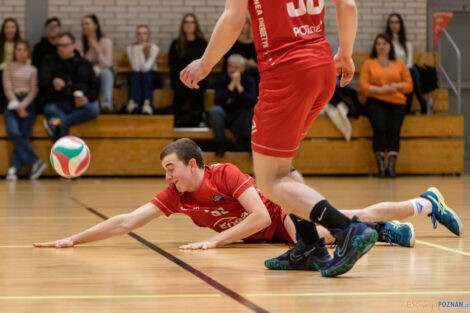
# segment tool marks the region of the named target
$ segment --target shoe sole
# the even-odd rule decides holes
[[[439,190],[435,187],[432,187],[427,190],[428,191],[433,193],[438,196],[438,201],[442,204],[447,211],[451,212],[451,213],[456,221],[457,221],[459,228],[460,231],[459,234],[455,234],[458,236],[462,236],[463,232],[463,228],[462,223],[460,219],[456,213],[450,208],[449,208],[445,202],[445,199]]]
[[[412,237],[410,238],[410,242],[409,246],[406,247],[410,247],[410,248],[415,246],[415,233],[413,224],[408,222],[409,223],[404,223],[404,224],[409,226],[411,230],[412,234]]]
[[[271,270],[296,270],[315,271],[319,271],[321,267],[317,262],[313,262],[313,264],[310,264],[303,267],[302,266],[296,267],[289,266],[288,262],[284,263],[285,262],[280,262],[276,260],[272,259],[268,260],[267,259],[264,263],[265,267]]]
[[[318,271],[320,268],[315,262],[312,268],[304,267],[291,267],[287,264],[280,263],[276,261],[268,260],[266,261],[265,262],[265,267],[271,270],[292,270],[292,271],[296,270],[301,271],[299,270],[312,271]]]
[[[348,262],[337,269],[333,271],[327,270],[322,270],[320,274],[324,277],[332,277],[340,275],[345,273],[349,271],[359,259],[371,249],[374,245],[378,239],[378,235],[376,231],[372,230],[367,236],[367,238],[364,238],[363,246],[358,249]],[[366,236],[364,233],[360,236]]]

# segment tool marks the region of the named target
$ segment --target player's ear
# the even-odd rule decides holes
[[[191,158],[188,163],[189,166],[192,171],[197,169],[197,163],[195,159],[193,158]]]

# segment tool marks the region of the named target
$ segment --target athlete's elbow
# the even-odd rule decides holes
[[[266,212],[262,217],[260,223],[262,227],[262,229],[269,227],[271,225],[272,221],[269,214]]]
[[[333,1],[337,8],[350,9],[356,9],[356,5],[355,0],[333,0]]]

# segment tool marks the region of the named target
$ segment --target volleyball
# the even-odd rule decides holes
[[[81,176],[87,169],[90,162],[90,152],[88,147],[82,139],[72,136],[65,136],[56,141],[51,150],[50,157],[52,166],[59,175],[66,178],[71,178]]]

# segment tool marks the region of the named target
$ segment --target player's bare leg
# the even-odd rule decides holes
[[[317,239],[318,234],[309,221],[319,223],[333,233],[338,243],[333,260],[321,268],[323,276],[336,276],[345,273],[351,269],[355,262],[371,248],[377,239],[377,232],[355,219],[351,220],[328,203],[322,195],[305,184],[292,177],[291,170],[292,158],[282,158],[263,155],[253,151],[254,170],[258,185],[265,196],[282,207],[288,212],[296,215],[293,221],[296,227],[298,240],[295,248],[290,250],[280,257],[266,261],[265,265],[272,269],[298,269],[288,267],[305,252],[306,256],[310,252],[315,251],[314,247],[306,247],[304,241],[314,237],[322,249],[323,241]],[[313,263],[315,268],[319,267],[318,263]]]

